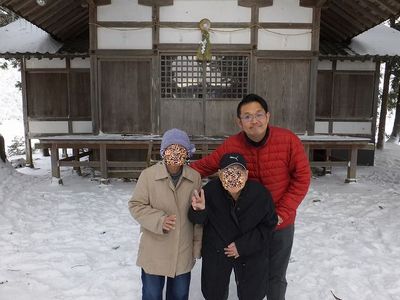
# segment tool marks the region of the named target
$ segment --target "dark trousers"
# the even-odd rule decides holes
[[[233,270],[237,287],[237,295],[239,300],[260,300],[265,297],[268,278],[268,262],[267,251],[261,251],[251,256],[244,257],[240,257],[236,259],[226,257],[222,250],[218,251],[209,251],[203,252],[201,285],[203,295],[206,300],[228,300],[230,277]]]
[[[155,275],[147,274],[142,268],[142,276],[141,274],[142,282],[142,300],[162,300],[162,295],[166,277],[164,276]],[[182,274],[173,278],[167,277],[167,283],[166,300],[188,300],[189,296],[189,290],[191,275],[190,271],[189,273]]]
[[[294,231],[294,225],[290,225],[290,226],[283,229],[274,231],[271,242],[269,257],[269,279],[267,293],[267,300],[285,300],[286,286],[287,288],[286,272],[289,262],[292,247],[293,243]]]

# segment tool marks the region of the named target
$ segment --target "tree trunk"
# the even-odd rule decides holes
[[[388,142],[397,143],[399,143],[400,137],[400,91],[397,96],[396,111],[394,123],[392,132],[390,137],[388,140]]]
[[[5,144],[3,136],[0,133],[0,159],[4,162],[6,161],[5,146]]]
[[[378,137],[377,146],[376,144],[377,149],[383,149],[383,147],[385,140],[385,129],[387,112],[388,96],[389,87],[391,71],[391,66],[390,62],[386,62],[385,69],[383,88],[381,108],[380,114],[380,118],[378,130]]]

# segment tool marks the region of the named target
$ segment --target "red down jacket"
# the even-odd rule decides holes
[[[212,153],[207,157],[191,163],[190,166],[199,172],[203,177],[214,174],[218,170],[220,158],[226,153],[239,153],[243,155],[246,160],[249,173],[249,178],[254,179],[260,182],[271,192],[277,213],[284,221],[276,229],[281,229],[295,222],[297,208],[307,193],[310,183],[311,173],[308,159],[305,153],[304,148],[300,140],[295,134],[288,130],[282,128],[269,126],[269,135],[264,145],[257,147],[250,144],[247,140],[243,131],[228,138]]]

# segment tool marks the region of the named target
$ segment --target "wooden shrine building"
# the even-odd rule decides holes
[[[347,48],[352,38],[383,22],[400,14],[400,1],[394,0],[115,0],[0,0],[0,6],[6,7],[46,32],[61,45],[56,52],[0,51],[0,56],[21,58],[25,128],[27,140],[48,136],[130,134],[157,135],[172,127],[178,127],[197,137],[224,137],[238,131],[235,121],[237,104],[245,94],[256,93],[267,99],[271,112],[271,124],[288,128],[301,135],[348,135],[366,138],[374,143],[380,64],[391,56],[360,54]],[[365,157],[366,163],[373,164],[373,150],[369,149]]]

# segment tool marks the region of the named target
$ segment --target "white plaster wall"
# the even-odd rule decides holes
[[[118,28],[111,29],[105,28],[98,28],[98,49],[152,49],[152,28],[143,28],[135,30],[134,28],[125,29],[121,28],[119,31]]]
[[[92,133],[92,122],[90,121],[73,121],[72,124],[72,129],[73,133]]]
[[[333,122],[333,133],[336,134],[371,134],[371,122],[348,122],[342,121],[340,122]]]
[[[259,9],[259,22],[282,22],[305,23],[312,23],[313,17],[313,12],[312,8],[308,8],[299,6],[299,0],[274,0],[272,6],[267,7],[263,7]]]
[[[47,68],[51,69],[56,68],[66,68],[66,60],[57,58],[51,59],[46,58],[40,59],[36,58],[26,59],[26,68],[28,69]]]
[[[198,22],[202,19],[206,18],[213,22],[251,22],[251,8],[238,6],[236,0],[216,0],[212,1],[208,0],[195,0],[191,1],[185,0],[174,0],[174,6],[166,6],[160,7],[160,21],[190,22]]]
[[[318,66],[318,70],[332,70],[332,61],[326,60],[322,60],[324,61],[319,61]]]
[[[90,67],[90,59],[86,58],[84,59],[80,58],[70,59],[70,67],[73,68],[82,68],[89,69]]]
[[[29,132],[35,134],[39,134],[58,133],[68,133],[68,122],[66,121],[29,121]]]
[[[182,29],[164,28],[160,28],[160,43],[199,43],[201,39],[201,34],[200,30],[192,29]]]
[[[245,30],[235,31],[232,29],[225,28],[223,29],[218,29],[221,31],[210,31],[210,40],[211,44],[246,44],[250,43],[251,37],[249,29]],[[160,28],[160,43],[199,43],[201,39],[201,30],[186,30],[167,28]]]
[[[311,50],[311,44],[312,36],[310,30],[302,29],[273,29],[269,30],[259,29],[258,32],[258,50],[290,50],[307,51]]]
[[[336,69],[338,70],[367,71],[375,71],[376,65],[376,63],[372,61],[364,61],[366,62],[358,61],[337,61],[337,65]]]
[[[100,21],[152,21],[152,8],[148,6],[139,5],[137,0],[112,0],[111,5],[97,6],[97,20]]]
[[[314,128],[315,133],[320,134],[328,134],[329,132],[329,122],[325,121],[316,121],[315,124],[315,130]]]

